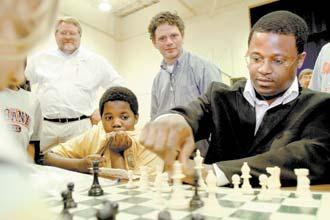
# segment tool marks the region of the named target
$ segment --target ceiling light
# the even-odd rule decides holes
[[[108,0],[102,0],[99,2],[98,9],[101,11],[106,12],[110,11],[112,7]]]

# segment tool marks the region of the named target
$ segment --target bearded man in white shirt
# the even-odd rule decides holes
[[[55,36],[58,47],[58,49],[41,53],[29,59],[25,73],[28,80],[33,84],[38,83],[37,94],[40,103],[43,116],[43,129],[41,135],[40,143],[42,151],[46,151],[52,146],[66,141],[82,133],[90,128],[92,124],[96,124],[101,119],[97,107],[97,92],[100,87],[107,88],[113,86],[120,86],[124,84],[124,80],[104,58],[85,49],[80,47],[80,43],[82,31],[79,21],[71,17],[59,18],[55,26]]]

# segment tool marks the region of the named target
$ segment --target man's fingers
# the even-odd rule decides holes
[[[154,148],[156,152],[160,152],[164,151],[166,147],[166,143],[168,139],[168,130],[165,126],[162,131],[158,131],[157,134],[155,134]]]
[[[184,166],[188,164],[188,161],[190,156],[194,150],[195,149],[195,145],[194,140],[192,136],[189,136],[184,143],[182,148],[179,154],[179,159],[180,161]]]
[[[168,170],[172,170],[173,164],[176,159],[176,158],[178,154],[179,153],[175,150],[177,149],[172,148],[170,149],[166,149],[168,150],[164,151],[164,156],[165,168]]]

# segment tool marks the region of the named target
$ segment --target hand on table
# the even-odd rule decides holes
[[[91,154],[81,159],[79,163],[79,172],[90,173],[92,166],[92,161],[97,160],[99,160],[99,167],[101,167],[105,165],[105,160],[101,155],[97,154]]]

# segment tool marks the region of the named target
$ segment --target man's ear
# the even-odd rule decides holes
[[[298,63],[298,68],[301,68],[303,64],[307,54],[306,52],[301,52],[303,53],[299,54]]]

